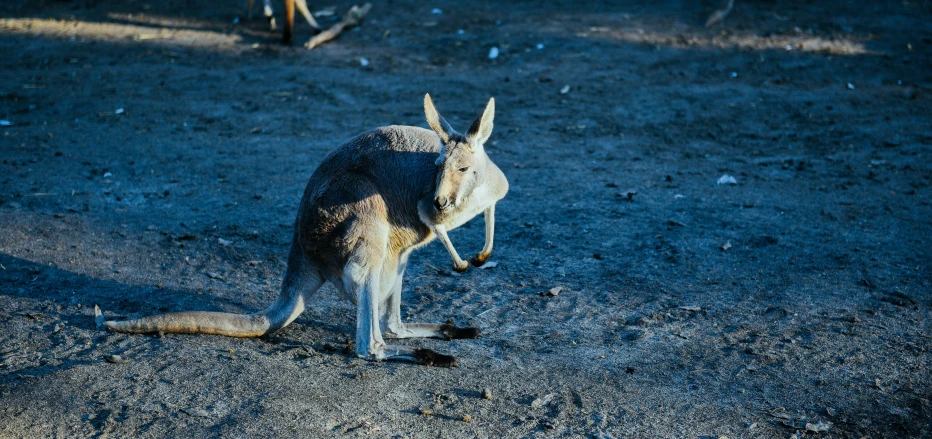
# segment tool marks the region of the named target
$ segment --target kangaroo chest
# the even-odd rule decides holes
[[[488,184],[481,184],[474,189],[467,199],[451,216],[445,224],[449,229],[454,229],[467,222],[494,204],[497,200],[493,195]]]

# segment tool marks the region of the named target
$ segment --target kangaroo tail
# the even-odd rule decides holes
[[[168,313],[123,321],[106,321],[99,307],[95,304],[95,319],[98,327],[105,327],[115,332],[132,333],[156,333],[209,334],[236,337],[258,337],[275,331],[289,324],[305,310],[305,301],[323,285],[323,279],[318,273],[312,273],[295,281],[295,276],[287,276],[281,296],[264,311],[251,314],[239,314],[219,312],[204,312],[200,311]]]
[[[324,283],[324,277],[308,263],[299,245],[293,243],[289,257],[288,268],[284,277],[280,296],[264,311],[251,314],[238,314],[218,312],[178,312],[157,315],[124,321],[106,321],[99,308],[95,304],[95,320],[98,327],[105,327],[116,332],[133,333],[156,333],[209,334],[236,337],[258,337],[275,331],[291,323],[305,310],[306,302]]]
[[[237,314],[218,312],[181,312],[164,314],[123,321],[105,321],[98,307],[95,306],[95,317],[98,323],[113,331],[125,333],[154,333],[158,332],[192,334],[210,334],[237,337],[256,337],[269,333],[274,325],[266,313],[246,314]]]

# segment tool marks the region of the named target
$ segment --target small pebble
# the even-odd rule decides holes
[[[108,355],[104,357],[107,362],[109,363],[118,364],[126,364],[132,361],[130,360],[122,358],[120,355]]]
[[[717,181],[717,185],[727,185],[729,184],[734,185],[738,184],[736,178],[727,174],[723,174]]]
[[[207,411],[201,408],[188,408],[181,410],[185,413],[191,416],[198,417],[208,417],[209,415]]]
[[[536,409],[544,406],[550,403],[556,395],[551,393],[536,399],[531,403],[531,407]]]
[[[484,388],[482,391],[482,397],[487,400],[493,400],[493,396],[491,390],[487,388]]]

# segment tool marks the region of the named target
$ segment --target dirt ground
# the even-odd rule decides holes
[[[0,224],[0,438],[167,437],[320,437],[869,438],[932,437],[932,1],[739,1],[724,24],[707,30],[703,23],[718,1],[588,2],[377,1],[363,25],[311,52],[299,47],[311,29],[299,19],[295,46],[284,48],[262,18],[245,19],[243,1],[8,1],[0,2],[0,120]],[[114,334],[95,328],[92,308],[99,303],[110,319],[182,310],[256,311],[276,298],[296,209],[306,181],[327,151],[359,132],[386,124],[425,125],[421,100],[428,91],[452,126],[464,131],[491,95],[497,99],[496,128],[486,149],[511,182],[510,194],[497,206],[496,267],[452,277],[448,254],[436,243],[414,254],[405,280],[403,312],[407,320],[479,326],[485,332],[479,340],[406,340],[399,343],[457,355],[461,365],[452,369],[363,361],[348,352],[356,311],[326,286],[294,324],[264,339]],[[481,218],[450,234],[461,253],[472,254],[482,246]],[[310,4],[328,26],[352,3]],[[106,362],[107,355],[121,355],[126,364]],[[727,173],[738,184],[716,184]]]

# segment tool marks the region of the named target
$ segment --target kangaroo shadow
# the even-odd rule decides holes
[[[159,312],[193,308],[220,309],[243,312],[244,308],[241,304],[210,295],[193,294],[186,290],[129,285],[109,280],[103,280],[0,253],[0,360],[13,370],[1,376],[0,382],[26,378],[35,378],[78,366],[99,363],[102,359],[91,356],[99,348],[99,342],[109,335],[96,327],[91,305],[99,304],[118,313]],[[36,346],[50,345],[47,350],[58,351],[50,358]],[[74,348],[57,349],[68,343]],[[145,338],[154,343],[158,343],[158,338]],[[80,345],[89,341],[85,347]]]

